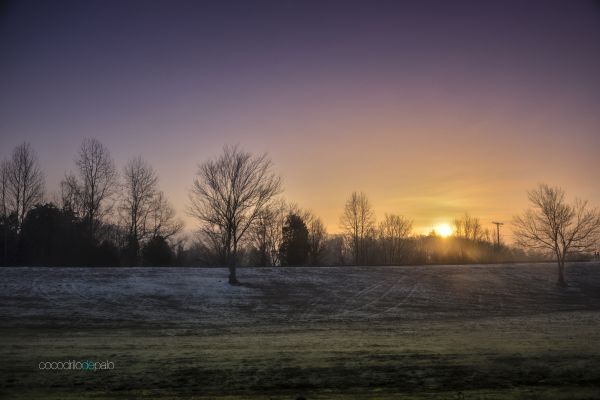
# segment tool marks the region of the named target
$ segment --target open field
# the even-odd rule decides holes
[[[600,399],[600,263],[570,264],[567,273],[570,288],[560,290],[555,284],[556,272],[554,264],[525,265],[248,269],[239,270],[244,286],[230,287],[222,269],[136,268],[0,268],[0,398],[101,398],[294,399],[301,395],[308,399],[376,398],[381,399],[509,399]],[[111,360],[116,368],[109,371],[40,371],[37,366],[40,361]]]

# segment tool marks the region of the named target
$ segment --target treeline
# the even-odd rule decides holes
[[[467,214],[453,221],[453,234],[448,237],[440,236],[434,229],[426,235],[414,234],[411,221],[404,216],[393,214],[386,214],[383,220],[377,223],[367,198],[363,193],[353,193],[347,202],[340,226],[344,233],[328,234],[320,218],[294,204],[288,205],[280,200],[266,208],[251,232],[245,245],[239,251],[237,265],[242,266],[304,266],[389,265],[454,264],[495,263],[515,261],[528,261],[546,259],[542,254],[528,252],[493,241],[489,230],[483,229],[479,219]],[[210,236],[200,231],[187,253],[195,260],[196,265],[209,266],[226,264]]]
[[[280,197],[282,191],[280,178],[273,170],[271,161],[265,155],[257,156],[243,151],[236,147],[225,147],[222,155],[199,166],[190,195],[190,213],[201,226],[190,250],[197,265],[226,265],[230,270],[229,282],[237,284],[236,266],[339,265],[388,265],[440,263],[481,263],[525,260],[541,257],[536,254],[526,254],[522,251],[491,240],[489,231],[483,228],[479,220],[466,214],[454,221],[454,236],[445,238],[433,231],[427,235],[414,235],[412,220],[397,214],[386,214],[383,220],[377,223],[373,207],[364,193],[355,191],[347,200],[340,218],[341,234],[328,234],[320,218],[298,206],[286,204]]]
[[[171,265],[176,259],[175,249],[180,244],[176,239],[184,224],[175,217],[175,212],[163,192],[159,190],[157,173],[140,157],[132,158],[119,173],[107,148],[95,139],[85,139],[82,144],[76,157],[73,170],[67,173],[60,184],[59,192],[48,199],[45,192],[44,176],[36,153],[29,143],[24,143],[14,149],[10,157],[0,163],[0,262],[4,265],[27,265],[104,266]]]
[[[57,192],[50,196],[46,196],[44,178],[37,155],[30,144],[22,143],[0,166],[0,262],[4,265],[95,266],[228,266],[235,277],[235,266],[380,265],[501,262],[531,259],[524,252],[493,241],[488,230],[483,228],[479,220],[466,214],[455,220],[452,237],[441,237],[434,231],[427,235],[414,235],[412,220],[399,214],[386,214],[380,222],[376,221],[373,207],[364,193],[356,192],[349,196],[340,218],[341,234],[329,234],[321,219],[309,211],[282,199],[281,179],[272,170],[272,164],[266,155],[256,156],[234,147],[225,147],[222,155],[199,166],[190,195],[189,214],[198,221],[199,228],[194,235],[183,234],[183,224],[159,187],[158,173],[140,156],[132,158],[119,170],[106,147],[96,139],[85,139],[81,145],[71,171],[66,173]]]

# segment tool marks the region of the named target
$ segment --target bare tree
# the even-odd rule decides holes
[[[0,217],[8,217],[8,189],[9,185],[8,181],[9,173],[9,163],[7,160],[3,160],[0,164]]]
[[[126,232],[126,239],[124,255],[129,263],[133,265],[137,265],[139,261],[140,251],[140,241],[146,237],[147,229],[147,222],[154,196],[155,196],[158,179],[154,170],[140,155],[130,160],[123,169],[123,181],[119,211],[121,219],[121,224]]]
[[[222,255],[222,259],[229,269],[229,284],[237,284],[236,267],[238,260],[238,249],[241,242],[254,224],[261,213],[273,198],[281,192],[281,179],[272,172],[272,163],[266,154],[255,156],[241,150],[237,147],[226,146],[219,158],[206,162],[200,166],[190,194],[190,214],[202,224],[202,228],[217,246],[217,251]]]
[[[345,233],[350,242],[355,264],[366,263],[367,245],[367,240],[370,234],[374,231],[375,219],[374,213],[367,197],[363,192],[353,192],[345,205],[343,213],[340,220],[340,226]]]
[[[573,204],[568,204],[565,199],[565,192],[560,188],[541,184],[527,194],[532,207],[513,220],[516,243],[521,246],[533,249],[548,251],[556,257],[558,265],[558,285],[567,286],[564,276],[565,262],[569,254],[573,252],[583,252],[591,250],[597,243],[600,238],[600,210],[588,207],[587,201],[576,199]]]
[[[139,156],[128,162],[123,171],[123,193],[121,207],[130,242],[137,243],[146,236],[146,232],[147,220],[153,205],[153,201],[156,194],[158,178],[153,168]]]
[[[325,226],[320,218],[310,214],[310,218],[307,219],[308,235],[308,247],[309,261],[311,265],[317,265],[321,264],[326,248],[327,232]]]
[[[321,220],[308,210],[303,209],[294,203],[289,203],[280,198],[273,201],[261,212],[256,221],[250,235],[251,243],[258,256],[255,261],[257,265],[266,266],[270,266],[281,265],[280,252],[283,239],[283,229],[287,218],[291,215],[295,215],[304,221],[307,226],[309,238],[309,262],[314,265],[318,264],[324,252],[325,241],[327,233]]]
[[[69,174],[62,183],[63,191],[63,199],[69,198],[73,205],[80,209],[83,217],[87,222],[90,235],[95,237],[102,220],[111,210],[113,204],[107,204],[111,198],[118,190],[118,174],[113,161],[107,148],[96,139],[84,139],[78,157],[75,161],[77,168],[77,176]]]
[[[162,191],[157,191],[152,199],[147,217],[147,223],[146,228],[150,238],[154,238],[161,237],[165,239],[171,239],[179,233],[183,228],[183,222],[176,218],[176,214],[175,210],[171,205]]]
[[[288,203],[284,200],[280,198],[273,201],[266,207],[263,210],[256,221],[250,235],[251,243],[258,256],[255,261],[257,265],[266,266],[272,266],[281,265],[281,250],[283,239],[283,231],[286,220],[290,215],[296,215],[305,222],[308,230],[308,247],[309,255],[308,262],[313,265],[317,265],[320,263],[325,250],[325,241],[327,234],[325,227],[321,220],[311,212],[300,207],[294,203]]]
[[[42,201],[44,190],[44,177],[40,167],[37,155],[30,144],[26,142],[15,148],[9,161],[5,167],[7,171],[7,180],[8,186],[6,191],[7,199],[8,213],[15,213],[17,220],[17,230],[21,227],[24,219],[28,211],[37,203]]]
[[[282,233],[284,223],[289,207],[283,199],[278,199],[271,202],[260,212],[250,233],[250,240],[258,256],[255,262],[261,266],[273,266],[280,265],[280,249],[283,237]]]
[[[82,196],[79,183],[76,176],[69,172],[60,183],[61,195],[60,199],[62,208],[66,210],[69,210],[81,218],[84,214],[82,200]]]
[[[453,222],[454,228],[454,236],[474,241],[481,241],[485,239],[486,235],[485,231],[482,226],[480,222],[479,218],[473,217],[468,213],[465,213],[463,217],[455,219]]]
[[[412,229],[412,221],[400,215],[392,214],[385,214],[385,218],[379,225],[378,234],[383,251],[384,263],[387,264],[392,264],[399,263],[407,243],[406,241]]]
[[[464,237],[463,220],[460,218],[455,218],[452,223],[453,225],[453,235],[456,237],[460,238]]]
[[[0,221],[2,225],[3,231],[3,265],[7,265],[8,255],[8,203],[8,193],[9,179],[8,181],[9,173],[9,163],[7,160],[3,160],[0,164]]]

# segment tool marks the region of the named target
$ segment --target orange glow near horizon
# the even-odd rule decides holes
[[[242,8],[191,2],[179,8],[162,1],[140,13],[135,2],[115,2],[104,12],[91,12],[86,2],[63,2],[44,11],[17,1],[2,18],[0,77],[0,161],[10,157],[13,148],[27,140],[38,154],[45,178],[46,200],[61,201],[61,180],[78,166],[73,163],[84,137],[94,137],[109,149],[119,173],[131,158],[140,155],[158,172],[160,190],[164,192],[191,237],[200,224],[189,213],[189,192],[199,165],[219,156],[224,145],[236,145],[253,154],[267,153],[284,185],[282,197],[321,218],[329,234],[341,234],[340,217],[352,191],[366,193],[378,223],[388,214],[398,214],[412,221],[414,235],[449,232],[438,227],[468,213],[494,234],[493,221],[504,222],[499,235],[510,244],[513,217],[529,207],[527,192],[542,182],[565,189],[569,201],[578,197],[600,207],[600,112],[600,78],[600,26],[595,2],[519,2],[519,12],[503,2],[473,2],[469,5],[434,6],[436,13],[420,2],[384,2],[376,7],[365,1],[323,6],[318,2],[245,2]],[[70,23],[82,17],[87,24]]]

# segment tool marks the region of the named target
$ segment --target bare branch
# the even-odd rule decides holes
[[[572,204],[566,203],[564,190],[557,188],[553,188],[541,183],[536,189],[529,192],[528,196],[533,208],[525,211],[522,215],[513,218],[514,231],[516,242],[520,246],[534,249],[545,250],[553,255],[557,260],[559,268],[559,285],[565,285],[564,276],[564,264],[569,254],[575,251],[582,252],[591,250],[597,245],[600,238],[600,211],[596,208],[589,208],[587,202],[578,199]]]
[[[226,146],[222,154],[218,159],[209,161],[199,166],[198,172],[190,193],[190,202],[189,213],[199,221],[205,234],[213,238],[211,242],[221,247],[216,251],[223,254],[224,262],[230,267],[230,282],[234,284],[237,280],[235,274],[238,246],[273,198],[281,192],[281,179],[272,172],[272,164],[266,154],[259,156],[254,156],[235,147]]]
[[[9,161],[3,166],[5,183],[4,182],[3,197],[4,195],[3,206],[6,208],[5,213],[9,214],[14,213],[17,217],[17,228],[20,229],[27,213],[33,206],[42,201],[44,192],[44,176],[40,167],[37,155],[30,144],[26,142],[15,148]]]

